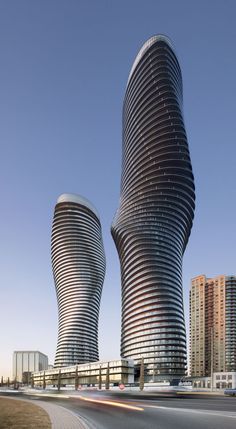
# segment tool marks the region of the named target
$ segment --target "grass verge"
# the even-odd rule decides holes
[[[50,419],[48,415],[43,409],[36,405],[29,402],[18,400],[11,399],[0,397],[0,428],[3,429],[51,429],[51,424]]]

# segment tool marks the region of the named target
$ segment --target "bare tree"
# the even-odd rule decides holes
[[[141,392],[144,388],[144,359],[142,356],[140,367],[140,373],[139,386]]]
[[[44,370],[43,377],[43,388],[45,391],[46,387],[46,383],[45,372]]]
[[[60,391],[61,385],[61,369],[59,369],[58,376],[58,391]]]
[[[34,376],[35,375],[31,374],[31,388],[34,388]]]
[[[79,382],[78,371],[78,367],[76,364],[75,379],[75,390],[78,390]]]
[[[99,390],[103,389],[102,388],[102,371],[101,366],[100,364],[99,371]]]
[[[106,390],[109,390],[110,384],[110,376],[109,361],[107,364],[106,380],[105,386]]]

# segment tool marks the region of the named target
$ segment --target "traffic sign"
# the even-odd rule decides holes
[[[124,390],[125,388],[125,386],[122,382],[120,385],[119,383],[119,388],[120,390]]]

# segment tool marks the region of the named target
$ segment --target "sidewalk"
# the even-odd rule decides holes
[[[52,425],[52,429],[89,429],[88,425],[78,416],[72,412],[61,406],[45,402],[41,400],[33,400],[7,396],[7,399],[12,399],[27,402],[33,403],[33,404],[42,408],[48,413]]]
[[[52,425],[52,429],[89,429],[89,427],[83,422],[81,418],[80,418],[72,412],[61,406],[48,403],[45,402],[40,400],[36,400],[38,401],[31,401],[29,402],[34,402],[35,405],[38,405],[44,409],[48,414],[50,418]]]

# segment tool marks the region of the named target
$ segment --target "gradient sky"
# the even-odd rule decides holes
[[[163,0],[0,0],[0,184],[1,188],[0,237],[0,375],[11,375],[13,351],[21,349],[39,350],[47,354],[53,364],[57,338],[57,306],[50,261],[50,238],[54,206],[59,195],[65,192],[78,193],[89,199],[100,213],[107,261],[107,272],[102,296],[99,339],[101,359],[118,358],[120,345],[120,282],[119,261],[110,233],[111,221],[118,206],[121,168],[121,118],[123,98],[129,72],[137,52],[145,41],[154,34],[163,33],[171,38],[176,49],[182,71],[184,88],[184,115],[196,184],[197,204],[194,226],[184,260],[183,279],[186,321],[188,321],[188,292],[191,278],[204,272],[209,277],[221,274],[236,274],[236,230],[235,226],[236,204],[235,177],[236,141],[236,48],[236,2],[232,0],[217,1]]]

